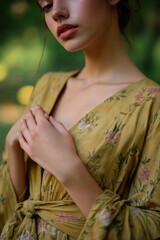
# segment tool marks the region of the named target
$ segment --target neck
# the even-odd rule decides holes
[[[129,58],[128,53],[124,45],[123,37],[119,31],[119,27],[117,25],[118,21],[114,21],[108,30],[99,36],[87,47],[83,50],[85,59],[85,65],[82,71],[79,76],[81,78],[88,82],[88,84],[97,82],[110,83],[124,83],[127,81],[136,81],[134,79],[141,80],[142,75]],[[135,74],[135,78],[132,80],[130,75],[133,71]]]
[[[123,44],[123,41],[119,35],[119,39],[115,37],[116,41],[111,41],[110,43],[108,42],[103,39],[97,44],[93,44],[93,47],[90,48],[85,50],[84,52],[85,62],[84,72],[87,78],[87,76],[94,81],[98,81],[98,79],[102,79],[105,77],[106,81],[110,81],[110,79],[114,77],[115,73],[119,71],[129,60],[127,52]]]

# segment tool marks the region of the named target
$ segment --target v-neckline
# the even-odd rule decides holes
[[[122,92],[142,82],[147,80],[147,77],[136,82],[129,84],[116,92],[109,97],[105,98],[104,100],[97,104],[88,111],[74,123],[73,123],[71,127],[66,130],[69,132],[71,132],[83,118],[88,115],[94,111],[98,108],[102,106],[106,101],[108,101],[118,95]],[[50,114],[53,110],[58,100],[58,99],[66,86],[67,83],[70,78],[78,74],[81,70],[76,70],[71,72],[70,72],[64,77],[63,78],[62,84],[60,86],[56,94],[55,98],[53,98],[53,101],[50,108],[49,113]],[[64,74],[66,74],[65,72]]]

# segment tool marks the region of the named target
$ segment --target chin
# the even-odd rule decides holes
[[[67,47],[64,47],[65,50],[69,52],[76,52],[82,50],[81,48],[77,48],[69,47],[65,48]]]
[[[72,38],[74,39],[70,39],[62,42],[63,41],[59,41],[60,45],[66,50],[69,52],[74,52],[82,50],[86,48],[89,44],[88,42],[91,42],[87,39],[80,39]]]
[[[64,49],[69,52],[72,52],[83,51],[83,48],[84,50],[86,46],[83,44],[74,44],[68,43],[70,44],[61,44]]]

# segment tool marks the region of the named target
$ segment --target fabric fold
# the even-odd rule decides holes
[[[85,222],[85,218],[80,211],[73,201],[69,200],[62,201],[58,201],[46,202],[42,201],[32,200],[29,199],[17,205],[16,214],[16,215],[22,222],[25,218],[29,218],[31,222],[32,221],[38,216],[42,219],[49,223],[51,225],[57,228],[61,231],[75,238],[77,238]]]
[[[81,160],[103,191],[103,194],[97,198],[90,211],[86,219],[80,210],[73,201],[62,184],[49,172],[42,168],[29,158],[26,159],[27,163],[28,191],[21,203],[17,203],[16,195],[13,187],[8,169],[6,164],[0,168],[1,175],[0,176],[0,212],[1,220],[5,225],[0,236],[0,239],[7,240],[37,239],[58,240],[106,240],[126,240],[159,239],[160,235],[160,204],[159,200],[160,192],[160,157],[160,150],[159,146],[160,132],[160,113],[159,109],[160,103],[160,90],[159,85],[148,79],[132,84],[131,84],[104,101],[95,107],[75,123],[69,131],[74,141],[77,153]],[[68,79],[77,73],[50,73],[44,76],[38,83],[34,89],[29,107],[39,105],[46,111],[50,113],[54,107],[58,98],[65,87]],[[27,199],[29,193],[30,198]]]

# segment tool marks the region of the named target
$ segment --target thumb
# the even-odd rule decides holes
[[[55,129],[62,134],[65,134],[69,132],[67,130],[62,123],[57,121],[51,116],[50,115],[49,120],[50,122]]]

